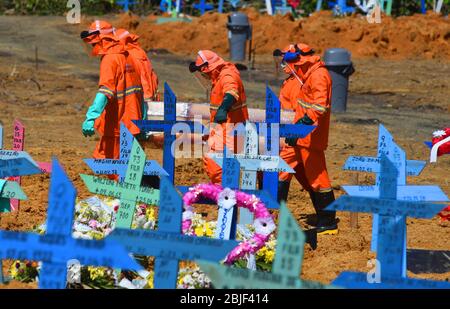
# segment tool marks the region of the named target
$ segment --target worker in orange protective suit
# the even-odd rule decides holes
[[[140,77],[140,81],[143,89],[144,98],[143,107],[143,120],[147,119],[148,105],[150,102],[159,100],[158,85],[158,78],[146,53],[140,46],[138,42],[139,36],[130,33],[124,29],[116,29],[114,32],[126,51],[127,51],[133,62],[137,72]],[[144,175],[142,179],[141,185],[158,189],[160,184],[160,179],[158,176]],[[144,136],[142,134],[139,138],[141,146],[145,148],[146,141]]]
[[[317,214],[317,220],[316,229],[318,234],[337,234],[337,223],[335,211],[324,211],[326,207],[335,200],[327,170],[324,152],[327,148],[329,131],[332,83],[328,71],[318,55],[308,46],[304,44],[292,44],[282,50],[274,50],[274,58],[288,76],[282,85],[279,98],[283,108],[295,110],[294,124],[313,125],[317,126],[313,132],[304,138],[285,138],[286,146],[280,151],[280,157],[288,163],[295,171],[295,176],[305,190],[309,192],[311,200]],[[279,176],[278,201],[287,200],[288,192],[292,174],[281,172]]]
[[[152,101],[156,101],[159,100],[158,87],[158,78],[146,53],[140,46],[138,42],[139,36],[130,33],[124,29],[118,29],[114,32],[118,38],[124,46],[126,50],[135,62],[136,68],[140,76],[142,86],[144,94],[144,102],[148,103]],[[144,118],[146,115],[144,113]]]
[[[206,89],[210,90],[210,132],[208,140],[209,149],[213,152],[222,152],[225,145],[231,151],[236,153],[242,150],[243,142],[243,138],[234,136],[236,125],[245,123],[248,119],[248,112],[246,104],[246,96],[240,74],[234,64],[224,61],[220,56],[213,52],[208,50],[199,51],[195,62],[190,63],[189,69]],[[203,157],[204,167],[212,183],[221,184],[222,178],[222,170],[206,153]]]
[[[99,159],[107,158],[114,159],[118,159],[120,150],[119,140],[120,136],[120,122],[124,122],[125,125],[132,134],[136,135],[140,133],[139,128],[131,120],[142,120],[143,108],[142,100],[143,94],[139,76],[132,60],[117,37],[115,36],[113,27],[107,22],[97,20],[91,24],[88,31],[83,31],[80,36],[87,46],[92,47],[91,56],[101,56],[99,87],[95,100],[89,108],[82,129],[84,136],[93,136],[95,127],[101,137],[94,152],[93,157]]]

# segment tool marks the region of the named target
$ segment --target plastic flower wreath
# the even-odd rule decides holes
[[[183,197],[184,210],[183,215],[182,228],[183,234],[188,234],[192,224],[192,220],[195,215],[194,210],[192,205],[197,202],[202,198],[216,202],[219,207],[227,210],[235,206],[245,208],[252,212],[255,218],[253,224],[255,231],[253,237],[241,243],[229,253],[225,259],[225,264],[231,265],[237,260],[249,254],[254,254],[265,245],[269,238],[276,228],[273,218],[263,202],[254,195],[247,194],[241,191],[224,188],[216,184],[199,184],[189,189],[189,190]]]
[[[433,136],[432,143],[433,146],[439,142],[444,141],[442,140],[450,138],[450,127],[446,128],[443,129],[445,130],[440,130],[433,132]],[[441,156],[445,154],[450,153],[450,140],[440,145],[438,149],[437,156]]]

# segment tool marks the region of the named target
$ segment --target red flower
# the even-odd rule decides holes
[[[450,205],[449,205],[441,211],[438,215],[440,217],[442,221],[450,221]]]

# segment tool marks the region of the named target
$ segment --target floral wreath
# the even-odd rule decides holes
[[[450,153],[450,140],[448,140],[450,137],[450,127],[447,127],[442,130],[438,130],[434,132],[433,133],[432,144],[433,146],[440,142],[440,145],[438,145],[437,155],[438,157],[448,153]],[[448,141],[443,141],[446,140]]]
[[[231,265],[237,260],[247,254],[254,254],[265,245],[271,235],[276,227],[272,216],[262,201],[254,195],[247,194],[241,191],[224,188],[216,184],[199,184],[189,189],[189,190],[183,197],[183,204],[184,210],[183,214],[182,229],[183,233],[187,234],[192,224],[192,219],[194,216],[194,211],[192,205],[203,198],[216,202],[218,206],[226,211],[235,206],[245,208],[252,212],[255,218],[253,224],[255,232],[252,238],[241,243],[230,252],[225,259],[225,264]]]

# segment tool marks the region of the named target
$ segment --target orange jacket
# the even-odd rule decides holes
[[[221,105],[225,95],[228,93],[232,95],[236,100],[234,104],[228,113],[227,123],[241,123],[249,119],[246,103],[246,97],[242,81],[240,77],[240,73],[232,63],[225,62],[225,64],[213,71],[211,75],[212,83],[212,87],[210,99],[210,115],[211,113],[210,121],[213,122],[217,110]]]
[[[297,145],[318,150],[325,150],[328,144],[328,140],[330,119],[331,97],[331,87],[332,83],[328,71],[319,56],[314,55],[312,56],[303,56],[305,59],[304,63],[300,66],[299,75],[303,82],[302,87],[293,75],[287,78],[283,84],[280,94],[280,98],[283,108],[293,108],[296,112],[294,123],[300,119],[306,114],[312,119],[317,127],[313,132],[304,138],[298,140]]]
[[[126,49],[135,62],[135,66],[137,71],[140,76],[142,86],[144,94],[144,100],[148,101],[151,100],[156,100],[158,95],[158,78],[152,67],[151,61],[149,60],[145,51],[141,48],[137,42],[137,38],[131,35],[127,38],[126,45]]]
[[[126,51],[122,53],[108,53],[101,58],[100,70],[99,91],[108,97],[108,102],[105,109],[101,115],[95,122],[95,127],[102,135],[107,137],[120,136],[120,122],[122,121],[133,135],[140,133],[138,127],[132,123],[132,120],[138,120],[142,119],[142,89],[139,75],[135,69],[132,59]]]

